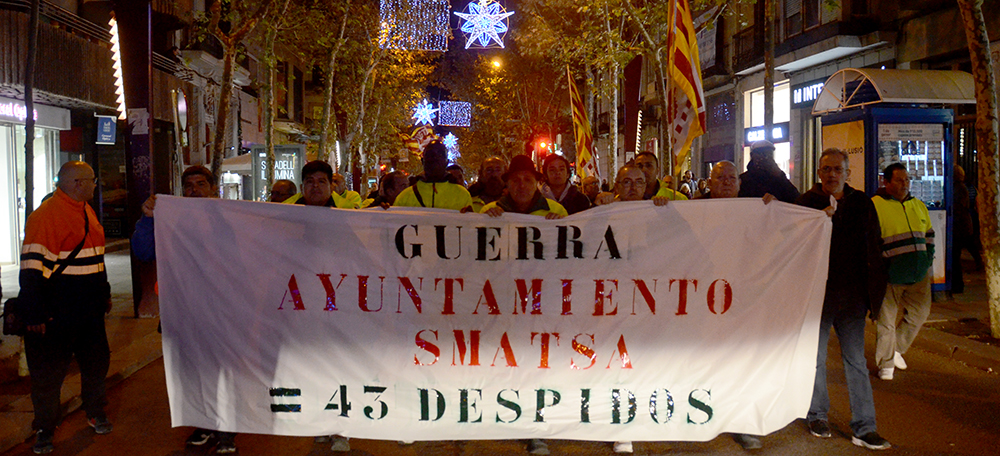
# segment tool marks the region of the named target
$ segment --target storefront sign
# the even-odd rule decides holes
[[[814,80],[804,83],[791,86],[791,109],[807,108],[811,109],[815,101],[819,96],[826,82],[826,78]]]
[[[501,218],[430,209],[351,210],[160,195],[155,220],[164,356],[172,424],[247,433],[311,436],[332,434],[386,440],[540,439],[709,441],[723,431],[767,435],[806,415],[812,394],[832,224],[823,212],[792,205],[751,199],[676,201],[660,208],[647,201],[606,205],[559,221],[506,212]]]
[[[60,130],[68,130],[71,128],[70,111],[66,109],[34,103],[33,116],[37,127],[48,128]],[[24,101],[0,97],[0,122],[9,122],[17,124],[24,124],[27,117],[27,111]]]
[[[97,116],[97,137],[96,144],[101,145],[114,145],[116,142],[116,136],[117,116]]]
[[[768,140],[774,143],[789,142],[789,137],[788,133],[789,129],[789,122],[782,122],[784,123],[774,124],[771,138],[766,138],[764,126],[747,128],[745,130],[745,145],[749,146],[754,142],[764,140]]]
[[[274,173],[273,180],[291,180],[299,187],[301,183],[301,170],[304,165],[305,153],[305,146],[300,144],[274,145],[274,151],[275,159],[273,171]],[[253,179],[255,183],[255,198],[259,201],[266,201],[266,197],[269,193],[266,172],[266,149],[258,144],[251,149]]]

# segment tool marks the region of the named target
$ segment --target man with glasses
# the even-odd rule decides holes
[[[688,198],[680,192],[675,191],[672,187],[673,176],[668,174],[661,183],[659,179],[660,170],[658,158],[653,153],[647,152],[641,152],[636,155],[634,162],[635,166],[643,172],[646,183],[646,188],[643,193],[643,199],[651,199],[655,196],[661,196],[673,200],[687,200]]]
[[[93,198],[97,180],[93,169],[85,162],[73,161],[63,165],[59,171],[57,188],[52,197],[41,204],[27,219],[21,255],[20,286],[19,299],[27,312],[23,317],[29,332],[24,336],[26,357],[31,379],[31,396],[34,412],[33,429],[37,432],[33,452],[41,455],[54,451],[53,436],[61,417],[60,392],[70,362],[75,358],[81,374],[81,394],[88,425],[98,434],[108,434],[113,430],[103,408],[107,405],[105,382],[111,360],[104,317],[111,309],[110,288],[104,262],[105,235],[98,217],[87,202]]]
[[[821,319],[814,391],[807,416],[809,432],[816,437],[827,438],[833,436],[827,419],[830,405],[827,387],[826,362],[831,327],[836,331],[840,343],[851,412],[852,444],[874,450],[888,449],[892,446],[877,433],[874,402],[864,350],[865,317],[877,318],[885,291],[886,283],[885,271],[881,257],[881,234],[878,215],[872,202],[862,191],[856,190],[845,183],[850,173],[848,155],[837,149],[827,149],[821,154],[817,173],[821,182],[798,198],[796,204],[825,211],[832,218],[833,228],[831,241],[829,270]]]

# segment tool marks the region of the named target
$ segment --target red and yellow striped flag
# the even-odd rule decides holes
[[[577,87],[572,77],[568,65],[567,68],[567,74],[574,129],[575,142],[576,146],[576,170],[582,179],[590,175],[599,176],[595,158],[592,153],[593,139],[589,122]]]
[[[705,109],[698,47],[690,9],[689,0],[672,0],[668,44],[670,64],[668,69],[670,81],[670,108],[668,114],[671,141],[670,150],[676,158],[673,173],[680,174],[681,164],[690,152],[692,140],[705,132]]]

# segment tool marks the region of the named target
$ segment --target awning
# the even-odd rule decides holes
[[[251,155],[250,153],[224,159],[221,168],[222,172],[231,172],[239,174],[250,174],[252,170],[251,159]]]
[[[814,104],[812,112],[815,115],[878,103],[935,104],[975,104],[974,80],[971,74],[959,71],[855,69],[851,68],[838,71],[828,78],[821,93]]]

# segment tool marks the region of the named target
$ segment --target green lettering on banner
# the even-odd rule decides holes
[[[432,389],[418,389],[420,395],[421,409],[421,416],[420,421],[432,421],[430,418],[430,391],[434,391],[436,398],[437,411],[436,417],[432,420],[435,421],[441,419],[445,411],[445,398],[439,391]]]
[[[272,397],[301,397],[301,390],[297,388],[285,388],[280,387],[269,389],[269,395]],[[270,409],[272,413],[276,413],[301,412],[301,404],[271,404]]]
[[[509,400],[503,398],[503,393],[509,391],[513,391],[516,399],[519,399],[519,391],[515,390],[509,390],[505,389],[500,391],[497,396],[497,400],[498,404],[514,412],[516,417],[509,421],[504,421],[500,416],[498,411],[496,415],[496,423],[512,423],[516,421],[520,418],[522,411],[520,405],[513,401]]]
[[[388,411],[388,407],[386,403],[380,399],[380,394],[384,392],[387,388],[386,387],[372,386],[364,386],[363,390],[365,394],[376,394],[375,400],[380,404],[380,416],[377,418],[373,418],[372,414],[375,409],[371,406],[366,406],[364,409],[364,413],[367,418],[378,420],[386,417]]]
[[[688,399],[689,405],[707,415],[703,421],[695,421],[692,417],[691,413],[688,413],[687,419],[687,423],[692,424],[705,424],[711,420],[713,415],[713,410],[708,403],[711,399],[711,392],[708,390],[694,390],[689,395]],[[705,393],[706,398],[702,399],[695,397],[695,393],[699,391]]]
[[[347,385],[340,385],[339,390],[340,399],[339,400],[339,404],[335,404],[333,401],[337,398],[338,392],[335,392],[324,409],[333,411],[338,410],[340,411],[340,416],[347,417],[349,416],[349,412],[352,408],[350,403],[347,398]]]
[[[470,422],[475,423],[482,423],[482,413],[480,412],[478,416],[473,420],[470,421],[469,410],[471,409],[474,411],[479,412],[477,406],[478,402],[477,400],[470,401],[469,396],[469,392],[472,391],[476,393],[480,401],[482,398],[482,389],[460,389],[460,414],[459,423],[466,423]]]

